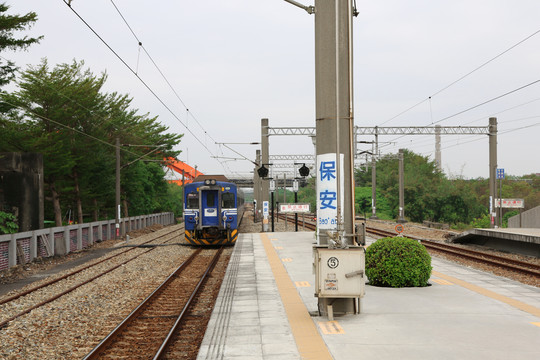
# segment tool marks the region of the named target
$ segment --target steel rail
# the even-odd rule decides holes
[[[202,250],[203,249],[199,248],[172,273],[165,279],[161,285],[157,288],[140,303],[118,326],[114,329],[89,353],[82,359],[85,360],[98,359],[100,355],[112,342],[125,327],[144,309],[146,305],[158,295],[179,273],[183,271]]]
[[[462,251],[467,253],[474,254],[474,255],[479,254],[482,256],[488,257],[492,259],[502,261],[516,265],[530,268],[536,270],[540,272],[540,265],[523,261],[504,257],[492,254],[489,254],[469,249],[459,248]],[[448,244],[432,242],[429,242],[434,246],[450,249],[455,249],[456,247]],[[422,240],[425,241],[430,241],[428,240]]]
[[[513,259],[509,259],[504,257],[470,249],[466,249],[448,244],[443,244],[435,241],[407,236],[409,238],[420,241],[425,247],[434,250],[465,258],[498,267],[507,269],[515,272],[519,272],[538,277],[540,277],[540,266],[530,263]],[[383,230],[372,228],[367,228],[366,231],[381,236],[397,236],[394,233]]]
[[[480,252],[476,252],[465,248],[463,252],[460,248],[447,247],[439,246],[439,244],[435,244],[431,241],[421,240],[421,242],[426,248],[466,258],[487,264],[492,265],[510,270],[527,274],[540,278],[540,271],[533,269],[524,267],[524,266],[531,267],[535,267],[536,265],[523,262],[519,265],[516,265],[514,260],[496,256],[494,256]]]
[[[73,271],[58,278],[50,280],[42,284],[0,300],[0,306],[6,303],[17,299],[21,297],[29,294],[40,289],[58,282],[90,268],[111,259],[121,255],[125,254],[130,251],[137,249],[134,247],[103,259],[99,261],[86,266],[80,269]],[[177,229],[150,240],[139,245],[144,245],[161,238],[166,236],[176,231],[178,231],[181,229]]]
[[[77,289],[82,286],[91,282],[113,271],[122,266],[155,249],[156,248],[151,248],[137,255],[132,258],[125,261],[101,273],[67,289],[21,312],[1,322],[0,323],[0,329],[5,327],[12,321],[20,317],[29,313],[34,310],[51,302]],[[175,232],[173,231],[167,234]]]
[[[276,216],[279,218],[285,220],[285,219],[290,223],[295,223],[295,219],[293,218],[288,217],[287,215],[281,213]],[[309,229],[312,230],[316,230],[316,224],[313,223],[308,221],[304,220],[304,226]],[[300,220],[298,223],[300,224]]]
[[[223,251],[223,247],[221,247],[215,255],[193,291],[186,304],[183,308],[177,319],[174,324],[171,328],[165,339],[153,358],[155,360],[161,359],[164,354],[166,349],[170,346],[173,336],[184,319],[187,312],[193,301],[198,294],[200,289],[210,273],[217,263],[220,256]]]

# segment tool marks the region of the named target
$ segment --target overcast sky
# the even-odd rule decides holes
[[[104,71],[109,75],[106,90],[127,94],[134,98],[133,107],[156,116],[173,132],[186,134],[179,147],[183,152],[180,159],[208,174],[249,174],[254,165],[247,161],[229,161],[211,156],[240,157],[217,143],[260,142],[260,118],[269,118],[270,127],[315,127],[314,16],[281,0],[243,0],[171,1],[113,0],[133,31],[180,97],[181,102],[160,75],[116,10],[111,0],[72,0],[72,7],[153,90],[171,111],[167,110],[134,75],[61,0],[6,0],[12,14],[38,13],[39,19],[28,35],[44,35],[44,41],[25,52],[2,54],[24,68],[46,57],[51,65],[82,59],[95,74]],[[540,79],[540,32],[540,0],[402,0],[370,1],[356,0],[360,14],[354,21],[354,90],[355,126],[487,126],[489,117],[496,116],[499,122],[498,165],[512,175],[540,173],[540,82],[469,111],[464,111]],[[488,177],[488,136],[442,136],[442,160],[444,172],[449,176]],[[434,159],[434,136],[380,136],[382,154],[395,153],[402,147]],[[300,137],[270,137],[270,154],[312,154],[314,150],[310,138]],[[229,145],[249,159],[254,159],[257,145]],[[314,1],[301,1],[312,6]]]

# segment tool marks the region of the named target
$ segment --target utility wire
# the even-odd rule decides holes
[[[439,120],[434,123],[435,124],[439,123],[446,120],[462,114],[469,111],[489,103],[499,99],[516,92],[526,88],[540,82],[540,79],[520,87],[488,100],[474,106],[468,108],[452,115]]]
[[[32,114],[43,119],[51,122],[73,131],[81,134],[99,142],[107,144],[113,147],[116,146],[105,141],[101,140],[81,131],[38,114],[32,109],[26,107],[15,105],[5,101],[1,101],[7,104]],[[62,97],[66,99],[76,105],[85,110],[90,114],[94,114],[94,110],[90,109],[82,104],[66,95],[45,82],[42,82],[41,79],[36,79],[41,82],[41,85],[44,85]],[[109,119],[98,115],[95,115],[101,118],[105,123],[112,125],[115,130],[118,130],[117,126]],[[154,146],[158,147],[154,150],[141,156],[140,158],[146,157],[163,145],[158,145],[154,144],[152,145],[128,145],[131,146]],[[122,151],[129,153],[135,156],[139,156],[139,154],[130,151],[122,148]],[[14,70],[20,75],[22,75],[21,71],[18,69]],[[6,58],[0,55],[0,58],[7,60]],[[132,162],[126,165],[130,165]]]
[[[217,141],[211,137],[206,130],[194,115],[190,113],[188,108],[168,79],[154,60],[143,44],[139,37],[135,33],[118,7],[113,0],[110,0],[116,10],[140,46],[153,64],[156,69],[160,74],[169,87],[176,97],[191,116],[197,123],[207,136],[211,138],[215,142]]]
[[[432,124],[436,124],[454,117],[462,114],[469,111],[484,105],[499,99],[516,92],[526,88],[540,82],[540,79],[505,93],[473,106],[454,114],[441,119],[435,122],[432,122]],[[397,137],[389,141],[393,142],[406,136],[408,135],[401,135]]]
[[[501,114],[507,111],[513,110],[522,106],[524,106],[540,100],[540,98],[535,98],[537,99],[534,99],[524,103],[504,109],[498,112],[490,114],[489,116],[484,116],[476,119],[464,124],[464,125],[468,125],[479,121],[487,119],[485,118],[488,117],[493,117],[493,116]]]
[[[485,62],[471,71],[462,76],[448,85],[439,90],[427,98],[423,100],[403,111],[389,119],[380,124],[379,126],[383,125],[411,110],[436,96],[467,77],[495,60],[508,52],[531,38],[540,33],[540,30],[538,30],[533,33],[510,47],[489,60]]]
[[[15,108],[19,109],[42,119],[43,120],[48,121],[64,128],[80,134],[87,137],[92,139],[98,142],[111,147],[116,148],[116,145],[112,144],[108,142],[93,136],[75,128],[69,126],[61,123],[45,116],[39,114],[32,109],[24,106],[14,104],[8,101],[4,100],[0,100],[0,102],[7,104]],[[121,150],[132,155],[136,156],[140,156],[140,154],[131,151],[121,147]],[[155,149],[141,157],[144,157],[155,151]]]
[[[538,126],[540,125],[540,121],[539,123],[537,123],[521,127],[499,132],[498,133],[497,135],[504,135],[513,132],[533,127]],[[459,144],[451,145],[445,147],[440,150],[442,150],[462,145],[468,143],[479,141],[485,139],[483,138],[476,138],[478,139],[474,139],[467,141],[465,141]]]
[[[68,100],[74,104],[87,111],[91,114],[94,115],[94,110],[90,109],[82,104],[66,95],[57,89],[54,88],[49,84],[45,82],[41,81],[41,78],[36,80],[40,81],[40,85],[43,85],[55,92],[62,97]],[[115,130],[119,130],[111,120],[106,118],[100,117],[104,122],[108,123],[113,126]],[[19,69],[15,69],[16,72],[20,75],[22,75],[22,73]],[[1,60],[2,59],[7,60],[6,58],[0,55]]]
[[[154,91],[126,62],[96,31],[87,23],[77,11],[72,8],[70,4],[66,0],[62,0],[81,21],[89,28],[108,49],[123,63],[126,68],[128,68],[147,89],[167,110],[177,121],[181,123],[192,136],[212,155],[214,155],[212,151],[194,134],[192,130],[187,127],[186,125],[158,95]]]

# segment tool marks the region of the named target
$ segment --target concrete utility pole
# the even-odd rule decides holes
[[[378,219],[376,212],[377,201],[376,200],[376,161],[379,155],[378,138],[378,129],[379,128],[375,127],[375,150],[372,156],[372,214],[371,219]]]
[[[435,161],[438,169],[442,172],[441,150],[441,127],[440,125],[436,125],[435,130]]]
[[[349,246],[354,244],[355,231],[354,182],[354,134],[353,127],[354,121],[352,67],[352,25],[353,9],[352,0],[315,0],[315,62],[316,106],[317,204],[317,245],[315,253],[316,290],[321,292],[318,296],[319,309],[332,321],[334,312],[343,314],[360,313],[360,298],[363,294],[363,290],[356,293],[357,297],[321,296],[323,290],[320,283],[323,269],[330,269],[332,273],[325,279],[331,283],[333,276],[339,276],[334,271],[339,265],[337,258],[338,251],[353,252],[359,250]],[[363,288],[363,278],[350,282]],[[362,265],[358,264],[360,269],[358,274],[365,272]],[[358,260],[362,259],[363,253],[358,255]],[[319,260],[327,256],[331,256],[326,260]],[[326,251],[322,248],[327,245]]]
[[[318,159],[318,167],[321,166],[320,156],[326,154],[335,154],[337,195],[332,205],[337,205],[337,225],[334,230],[346,235],[343,239],[344,244],[352,244],[351,236],[354,232],[354,225],[353,134],[353,121],[352,44],[352,12],[353,8],[350,0],[339,0],[333,1],[315,0],[315,51],[316,95],[316,152]],[[326,231],[318,232],[318,243],[322,245],[327,244],[329,240]],[[343,164],[339,160],[339,154],[343,154]]]
[[[404,151],[403,149],[399,149],[399,155],[398,153],[399,163],[399,213],[397,222],[400,223],[405,223],[406,221],[404,217]]]
[[[254,171],[253,179],[254,185],[254,198],[256,203],[254,205],[254,222],[258,222],[258,210],[262,205],[260,194],[261,185],[260,183],[261,181],[257,171],[260,165],[261,163],[261,152],[260,150],[256,150],[256,154],[255,163],[259,165],[259,166],[255,166]]]
[[[494,228],[496,223],[495,219],[496,217],[496,212],[495,203],[497,195],[496,179],[497,159],[497,118],[493,117],[489,119],[489,173],[490,195],[490,202],[489,206],[490,210],[491,228]]]
[[[286,173],[283,173],[283,203],[287,203],[286,193],[286,189],[287,181]]]
[[[120,188],[120,166],[121,168],[120,161],[120,142],[119,138],[116,138],[116,170],[115,199],[115,238],[118,238],[120,235],[120,223],[121,219],[120,194],[121,189]]]
[[[268,119],[264,117],[261,121],[261,161],[260,165],[269,166],[269,147],[268,124]],[[269,203],[269,184],[268,180],[261,179],[261,200],[260,207],[262,210],[265,202]],[[262,228],[262,232],[268,232],[269,225],[268,222],[268,218],[264,219],[263,215]]]
[[[378,219],[377,215],[376,214],[376,156],[374,153],[372,156],[372,214],[371,219],[375,219],[374,220]]]

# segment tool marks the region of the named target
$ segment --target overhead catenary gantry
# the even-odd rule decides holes
[[[270,155],[269,160],[272,161],[288,161],[286,160],[295,161],[314,161],[316,156],[312,155]]]
[[[404,136],[411,135],[435,135],[435,162],[439,170],[442,170],[441,153],[441,135],[489,135],[489,147],[490,160],[489,169],[490,195],[490,213],[492,217],[492,227],[494,223],[494,202],[496,191],[495,171],[497,164],[497,151],[496,147],[497,123],[497,118],[489,118],[489,126],[440,126],[442,125],[428,126],[372,127],[364,127],[354,126],[354,133],[355,145],[363,142],[358,140],[358,136],[363,136],[370,135],[375,136],[374,147],[371,152],[372,158],[371,164],[372,168],[372,218],[377,218],[376,213],[376,200],[375,196],[376,178],[376,159],[379,153],[378,144],[379,146],[378,135],[384,135]],[[316,127],[267,127],[266,136],[308,136],[315,140],[316,137]],[[293,159],[293,155],[272,155],[277,159]],[[354,153],[356,158],[360,155],[355,148]],[[306,158],[311,157],[306,154]]]
[[[436,135],[439,128],[442,135],[462,135],[466,134],[485,135],[489,134],[489,126],[444,126],[436,125],[434,126],[413,126],[391,127],[363,127],[355,126],[354,131],[356,136],[361,135]],[[278,135],[283,136],[289,135],[294,136],[302,135],[311,136],[316,136],[316,127],[268,127],[268,136]]]
[[[416,135],[435,135],[436,139],[435,158],[438,168],[441,169],[441,159],[440,136],[443,135],[490,135],[490,126],[446,126],[436,125],[434,126],[411,126],[389,127],[364,127],[354,126],[355,145],[358,141],[358,136],[363,136],[370,135],[375,136],[375,154],[378,154],[378,135],[393,135],[397,136]],[[316,137],[316,127],[268,127],[268,136],[310,136],[312,139]],[[354,150],[355,156],[359,155]]]

